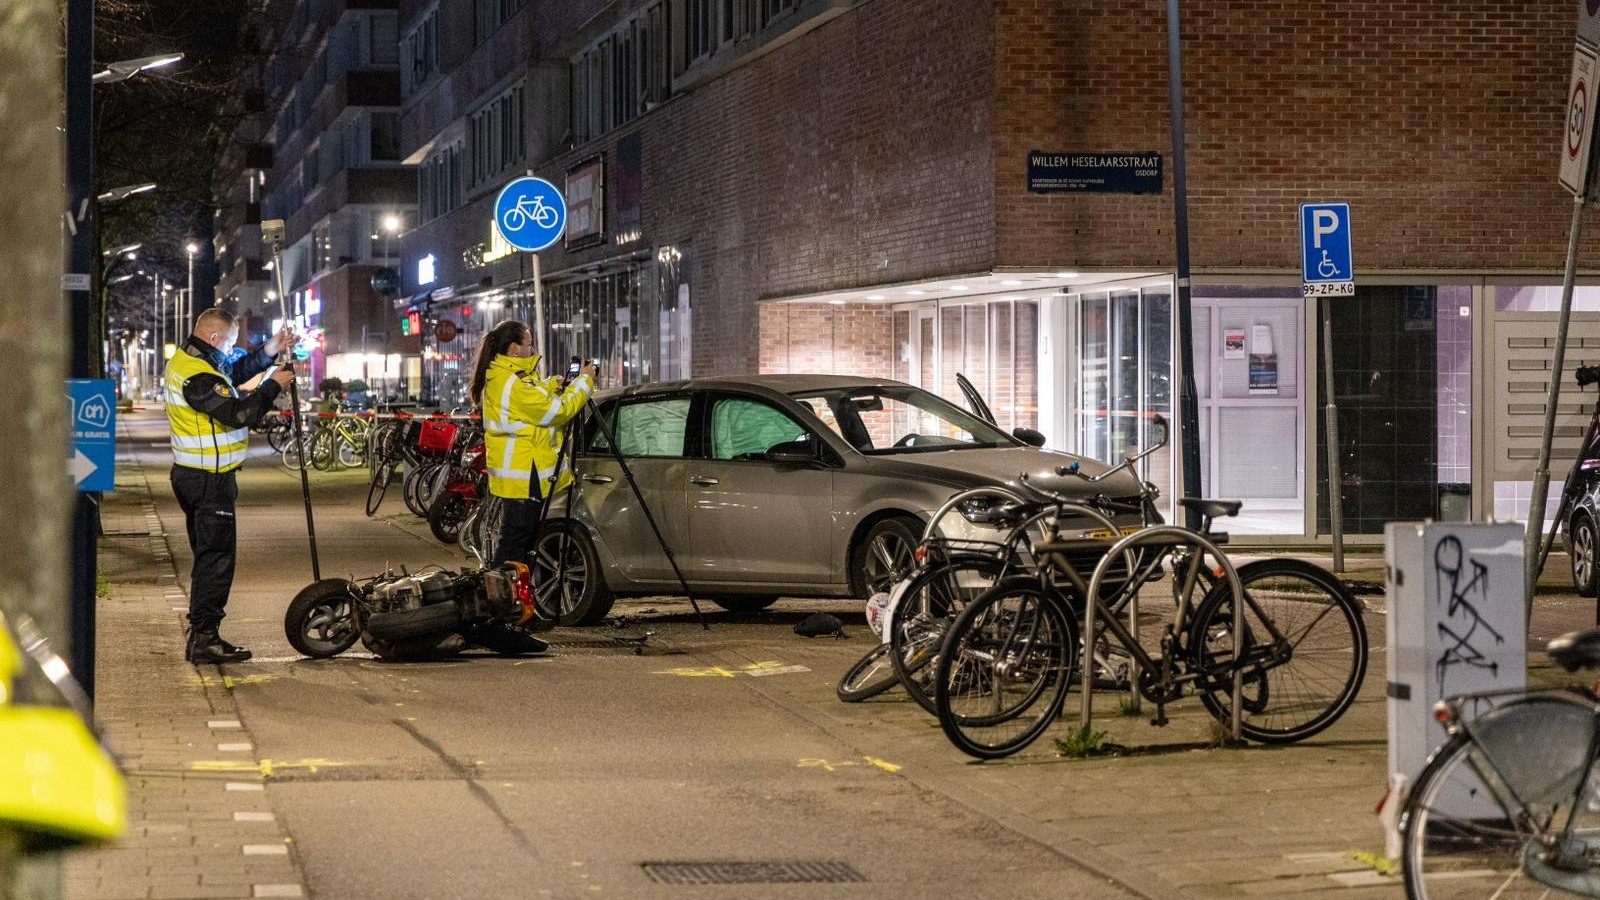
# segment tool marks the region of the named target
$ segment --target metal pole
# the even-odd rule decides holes
[[[1345,572],[1342,512],[1342,479],[1339,462],[1340,443],[1338,419],[1334,388],[1332,327],[1331,323],[1332,297],[1323,297],[1321,302],[1323,341],[1323,371],[1326,396],[1325,414],[1326,445],[1325,450],[1327,489],[1334,570],[1338,573]]]
[[[1194,373],[1189,246],[1180,14],[1178,0],[1168,0],[1167,20],[1173,160],[1174,206],[1177,271],[1177,299],[1178,331],[1176,352],[1180,367],[1180,434],[1182,438],[1182,474],[1184,495],[1194,497],[1202,496],[1197,388]],[[1193,510],[1186,510],[1186,521],[1191,530],[1199,527],[1199,514]]]
[[[68,307],[74,324],[84,321],[93,292],[72,292],[63,299],[62,274],[69,271],[98,275],[94,260],[68,271],[65,243],[74,227],[87,242],[89,235],[77,216],[91,184],[85,173],[66,190],[61,127],[63,78],[59,3],[54,0],[9,0],[0,34],[0,134],[4,134],[7,163],[0,172],[0,270],[0,334],[7,335],[6,383],[12,430],[0,445],[0,508],[12,513],[0,518],[0,582],[7,586],[0,598],[0,610],[29,615],[57,647],[68,646],[68,537],[73,495],[63,466],[69,451],[67,418],[63,413],[63,376],[68,372]],[[15,832],[0,833],[0,897],[62,897],[60,856],[52,854],[18,857]],[[93,21],[90,3],[79,0],[68,5],[73,32],[69,71],[82,89],[73,98],[84,102],[90,81],[87,26]],[[88,335],[72,348],[86,366]],[[86,143],[75,158],[81,164],[88,159]],[[93,574],[86,579],[92,601]],[[88,116],[79,116],[74,124],[85,125]]]
[[[528,254],[532,257],[535,324],[535,348],[542,359],[545,355],[546,337],[542,296],[542,280],[540,260],[538,254]],[[549,367],[549,371],[555,371],[555,367]]]
[[[299,470],[304,508],[307,525],[311,564],[314,581],[320,581],[320,562],[316,539],[313,509],[309,488],[308,467],[309,463],[297,387],[298,377],[290,382],[291,412],[297,451],[299,459]],[[290,322],[287,311],[286,296],[283,286],[283,266],[280,249],[275,246],[273,271],[277,289],[281,320],[286,327]],[[292,356],[292,347],[280,348],[280,359]]]
[[[1525,616],[1530,620],[1537,580],[1549,479],[1549,464],[1564,362],[1567,337],[1575,280],[1584,205],[1583,195],[1575,193],[1556,341],[1551,369],[1539,463],[1535,474],[1525,533]]]
[[[76,225],[70,229],[69,272],[94,280],[101,274],[94,238],[97,216],[93,178],[94,129],[92,72],[94,20],[93,0],[67,0],[66,109],[67,180],[69,215]],[[94,694],[95,592],[97,573],[98,494],[77,491],[71,531],[71,635],[66,656],[89,697]],[[73,378],[92,378],[102,376],[91,368],[101,336],[95,331],[92,308],[98,295],[92,283],[89,290],[70,291],[70,373]]]

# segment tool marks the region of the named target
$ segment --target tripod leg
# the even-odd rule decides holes
[[[548,521],[548,510],[555,497],[564,461],[572,476],[567,492],[566,516],[571,525],[563,525],[559,539],[554,581],[556,601],[555,617],[559,623],[561,612],[561,600],[566,596],[565,575],[569,550],[572,545],[571,527],[575,527],[577,521],[575,504],[577,483],[575,438],[577,433],[576,417],[566,425],[561,449],[558,453],[555,470],[550,480],[550,494],[541,507],[541,522]],[[602,573],[595,571],[590,577],[602,577]],[[535,532],[537,545],[537,535],[543,530],[542,526]]]
[[[606,437],[613,456],[619,465],[631,490],[639,505],[663,553],[668,559],[684,593],[688,598],[703,629],[709,630],[709,626],[668,543],[665,539],[625,459],[621,453],[614,433],[591,398],[587,402],[588,411]]]
[[[300,461],[299,471],[306,517],[313,575],[315,581],[321,581],[319,560],[307,469],[308,459],[306,451],[306,444],[297,390],[297,381],[291,381],[289,385],[294,429]]]

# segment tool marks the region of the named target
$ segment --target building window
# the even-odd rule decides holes
[[[518,83],[488,103],[470,118],[469,135],[472,145],[472,184],[476,186],[492,179],[508,167],[522,161],[525,157],[524,86]]]
[[[325,221],[314,226],[312,232],[313,270],[319,272],[331,269],[333,262],[332,231],[331,222]]]
[[[436,7],[427,12],[416,26],[406,35],[400,57],[403,93],[408,96],[415,92],[438,71],[437,34],[438,11]]]
[[[399,50],[397,33],[398,25],[396,17],[392,14],[379,14],[373,16],[370,21],[368,60],[374,65],[392,65],[397,63]]]
[[[370,116],[371,120],[370,143],[370,161],[396,161],[400,160],[399,135],[399,114],[394,112],[372,112]]]
[[[476,43],[481,43],[522,8],[524,0],[476,0]]]
[[[462,157],[462,146],[459,141],[433,153],[419,167],[418,195],[421,221],[428,221],[460,207],[463,201]]]
[[[574,138],[581,144],[595,139],[662,103],[671,95],[672,63],[671,8],[667,2],[658,2],[644,8],[571,60],[572,105]]]

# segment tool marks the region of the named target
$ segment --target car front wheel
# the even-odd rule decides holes
[[[1576,590],[1581,596],[1593,596],[1596,586],[1596,567],[1597,533],[1594,520],[1588,515],[1581,512],[1573,517],[1568,533],[1573,582]]]
[[[921,530],[917,521],[909,517],[895,517],[882,520],[871,526],[852,552],[850,563],[850,585],[858,598],[867,599],[875,594],[888,591],[894,583],[911,571],[915,567],[914,553],[921,536]]]

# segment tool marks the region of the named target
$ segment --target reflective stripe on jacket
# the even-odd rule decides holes
[[[223,378],[220,372],[208,362],[181,350],[169,359],[164,378],[165,403],[171,432],[171,443],[176,464],[215,473],[222,473],[239,468],[247,457],[248,429],[223,425],[210,416],[191,407],[184,395],[185,384],[196,375],[206,374]]]
[[[529,481],[538,478],[541,498],[550,496],[561,445],[563,427],[583,409],[594,388],[589,377],[580,375],[560,394],[560,378],[539,378],[536,368],[539,357],[516,358],[501,354],[494,359],[487,370],[482,399],[482,420],[485,431],[486,459],[491,494],[507,499],[526,499],[530,497]],[[560,490],[572,482],[569,467],[565,462],[553,489]]]

